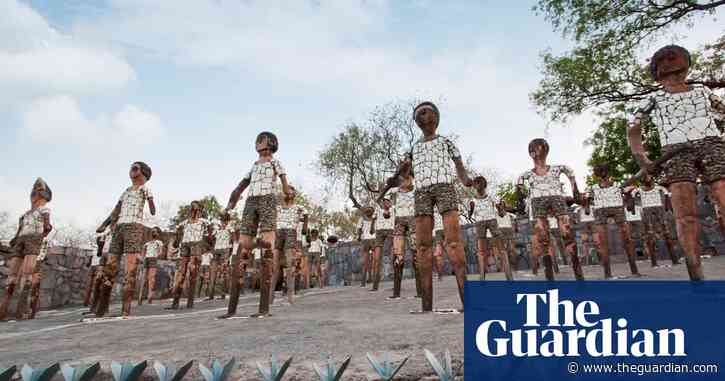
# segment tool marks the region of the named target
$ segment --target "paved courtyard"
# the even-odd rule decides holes
[[[276,353],[278,358],[295,357],[285,380],[315,380],[312,362],[321,363],[330,355],[339,362],[349,354],[353,357],[344,380],[370,380],[376,378],[364,355],[368,353],[391,352],[395,361],[410,356],[400,375],[400,380],[435,379],[423,355],[424,347],[437,354],[449,348],[456,365],[463,359],[463,314],[443,315],[439,314],[411,315],[408,311],[420,308],[420,300],[413,298],[414,282],[407,279],[403,286],[403,299],[395,301],[387,300],[392,283],[384,283],[379,292],[371,292],[359,287],[315,289],[300,295],[292,306],[279,296],[272,310],[273,316],[263,319],[216,320],[215,316],[225,311],[226,301],[198,302],[193,310],[165,311],[166,301],[134,308],[134,318],[90,323],[81,322],[83,308],[75,307],[43,312],[33,321],[0,323],[0,368],[14,364],[47,365],[55,361],[74,364],[100,361],[105,373],[110,369],[110,360],[151,361],[144,374],[149,380],[156,377],[151,365],[154,361],[182,363],[191,359],[207,364],[217,357],[223,361],[233,357],[239,362],[233,379],[257,380],[256,361],[266,361],[271,353]],[[651,267],[647,261],[638,261],[643,281],[659,279],[688,279],[685,265]],[[460,308],[454,278],[448,275],[440,282],[435,283],[435,308]],[[725,256],[703,259],[707,279],[725,279]],[[240,301],[240,316],[256,312],[258,294],[247,294]],[[597,265],[584,268],[587,279],[601,279],[602,271]],[[626,262],[613,266],[614,275],[626,277],[629,272]],[[516,279],[543,280],[543,270],[537,277],[525,272],[515,273]],[[567,266],[563,266],[556,279],[573,279],[573,275]],[[188,379],[201,379],[196,363]],[[489,274],[489,279],[503,279],[502,274]],[[114,305],[111,314],[120,313],[120,305]]]

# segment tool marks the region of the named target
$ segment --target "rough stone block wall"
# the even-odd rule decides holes
[[[62,247],[51,247],[43,269],[44,276],[41,284],[40,309],[53,309],[65,306],[82,304],[90,273],[90,267],[87,266],[89,256],[94,255],[96,251]],[[154,296],[158,298],[168,296],[175,267],[173,261],[160,260],[159,269],[156,280],[156,291]],[[7,257],[0,260],[0,296],[4,296],[9,271]],[[115,283],[113,293],[114,300],[119,298],[123,282],[124,265],[122,265]],[[11,310],[14,310],[15,299],[11,305]]]

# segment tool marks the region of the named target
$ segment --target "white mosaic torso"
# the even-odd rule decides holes
[[[44,225],[42,216],[45,214],[50,215],[50,208],[46,206],[38,208],[29,210],[22,216],[21,227],[18,236],[33,235],[39,235],[43,233],[43,227]]]
[[[650,119],[657,128],[660,140],[662,146],[698,140],[707,137],[717,137],[722,136],[714,120],[723,118],[721,114],[716,113],[712,108],[710,99],[712,92],[707,87],[700,85],[693,85],[689,91],[680,93],[669,93],[663,90],[659,90],[640,104],[639,111],[645,114],[649,111]]]
[[[298,219],[299,221],[298,212],[299,208],[297,206],[293,205],[289,207],[286,207],[280,204],[277,208],[277,229],[295,229]]]
[[[504,216],[499,216],[497,212],[496,216],[497,224],[499,228],[512,228],[513,226],[513,220],[515,219],[515,215],[511,213],[505,213]]]
[[[361,238],[364,240],[370,239],[374,239],[375,237],[375,233],[371,234],[370,231],[372,220],[369,220],[363,217],[361,219],[360,225],[359,225],[361,230],[362,228],[362,233]]]
[[[94,253],[95,254],[91,255],[91,266],[96,266],[100,265],[100,262],[102,257],[98,256]]]
[[[593,208],[596,209],[611,207],[623,207],[623,200],[620,188],[616,185],[612,185],[606,188],[601,188],[598,183],[591,186],[591,193],[594,199]]]
[[[121,224],[124,223],[143,223],[144,217],[143,218],[144,207],[147,200],[153,198],[151,191],[147,185],[144,185],[135,190],[131,187],[127,188],[120,198],[121,208],[117,223]]]
[[[324,245],[320,239],[319,238],[310,242],[308,251],[311,253],[322,253],[323,251]]]
[[[471,200],[475,203],[473,217],[474,221],[479,222],[488,220],[495,219],[498,213],[495,207],[496,201],[488,195],[482,198],[475,198]]]
[[[564,196],[560,179],[562,173],[568,177],[574,177],[574,172],[570,167],[562,165],[551,165],[548,172],[542,176],[537,175],[533,170],[529,170],[520,176],[517,182],[520,185],[526,185],[528,182],[529,194],[531,198],[535,198],[551,196]]]
[[[204,266],[209,266],[213,257],[214,256],[210,253],[206,253],[202,255],[201,260],[201,265]]]
[[[377,215],[376,223],[376,227],[375,225],[376,230],[393,230],[395,225],[394,223],[395,219],[394,207],[389,210],[390,217],[386,219],[384,216],[384,208],[378,207],[376,211],[376,217]]]
[[[153,240],[148,242],[144,245],[146,249],[146,253],[145,257],[148,258],[156,258],[162,253],[163,247],[163,242],[159,240]]]
[[[456,146],[448,139],[437,134],[434,138],[429,141],[420,140],[414,144],[412,152],[412,158],[413,170],[415,174],[415,188],[419,189],[437,184],[452,184],[456,181],[457,176],[453,159],[461,157],[460,153]]]
[[[415,215],[415,194],[414,190],[407,192],[403,192],[398,189],[395,192],[395,215],[398,217],[411,217]]]
[[[640,196],[641,200],[642,207],[663,207],[662,194],[669,195],[669,193],[666,188],[658,185],[655,185],[652,189],[648,190],[641,188],[636,189],[634,194]]]
[[[232,238],[233,229],[228,225],[225,229],[220,226],[214,231],[215,241],[214,250],[223,250],[228,249],[232,247],[231,236]]]
[[[249,172],[245,177],[245,179],[249,179],[250,183],[248,187],[248,196],[259,196],[273,194],[277,192],[277,181],[280,175],[287,174],[278,159],[272,159],[271,161],[254,164]]]
[[[193,242],[197,242],[203,240],[204,236],[205,236],[208,224],[207,220],[200,218],[193,222],[187,220],[183,222],[183,232],[182,243]]]

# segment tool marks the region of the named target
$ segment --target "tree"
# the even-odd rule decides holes
[[[591,168],[600,164],[608,164],[609,172],[615,181],[621,182],[630,177],[638,171],[639,167],[631,153],[627,140],[627,130],[628,120],[624,108],[607,114],[592,135],[584,143],[594,148],[587,163]],[[648,122],[643,125],[644,145],[650,158],[655,159],[661,156],[661,147],[655,126]],[[594,180],[590,174],[586,181],[588,185],[594,184]]]
[[[199,200],[202,206],[202,214],[203,218],[212,219],[219,219],[223,211],[223,209],[221,205],[213,195],[208,195]],[[176,214],[169,222],[169,229],[173,231],[182,222],[188,218],[190,209],[191,201],[187,204],[180,205]]]
[[[676,1],[622,0],[618,1],[598,0],[585,1],[571,0],[540,0],[533,10],[543,14],[556,30],[573,39],[576,44],[572,50],[559,55],[546,51],[542,53],[544,77],[537,88],[530,96],[539,111],[554,121],[565,121],[568,117],[592,108],[636,102],[659,88],[639,61],[638,52],[651,49],[654,42],[671,32],[673,27],[679,25],[692,26],[694,22],[708,15],[714,15],[718,8],[725,5],[725,1],[706,1],[680,0]],[[725,68],[722,63],[725,52],[725,36],[693,52],[694,64],[691,70],[690,81],[714,88],[725,88]]]
[[[351,122],[346,125],[343,131],[333,138],[318,155],[317,166],[319,173],[326,179],[330,190],[341,190],[352,195],[363,204],[370,204],[386,179],[395,173],[396,169],[420,134],[412,119],[412,111],[416,102],[412,101],[405,103],[392,102],[375,108],[364,123]]]
[[[67,223],[59,222],[54,224],[54,230],[49,237],[51,246],[56,246],[80,249],[88,249],[96,247],[96,235],[93,230],[81,228],[72,223]]]

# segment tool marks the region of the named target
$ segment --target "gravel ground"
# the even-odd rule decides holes
[[[156,378],[152,365],[155,360],[179,365],[192,359],[207,365],[215,358],[225,361],[233,357],[238,363],[232,379],[260,380],[255,363],[267,360],[272,352],[282,359],[294,355],[294,360],[285,380],[312,380],[316,378],[312,363],[322,364],[329,355],[339,364],[347,355],[353,356],[344,380],[370,380],[377,379],[365,357],[366,353],[390,352],[395,362],[410,357],[396,380],[436,379],[423,356],[423,347],[437,353],[450,349],[455,366],[463,359],[463,314],[444,315],[440,314],[412,315],[408,311],[420,308],[420,300],[412,297],[414,283],[407,279],[403,285],[403,299],[392,301],[386,298],[391,292],[392,283],[383,283],[380,292],[371,292],[359,287],[333,288],[307,291],[292,306],[278,296],[270,318],[261,319],[215,320],[225,310],[226,302],[219,300],[208,302],[198,301],[193,310],[165,311],[166,301],[134,308],[134,317],[127,320],[115,320],[92,323],[80,322],[84,309],[75,307],[43,312],[33,321],[0,323],[0,368],[28,363],[32,366],[46,366],[53,362],[76,364],[100,361],[105,374],[100,379],[109,379],[110,361],[150,361],[144,374],[147,379]],[[435,284],[435,308],[460,308],[454,277],[448,276]],[[648,262],[640,261],[641,280],[666,279],[688,279],[685,265],[651,268]],[[725,257],[704,258],[705,275],[709,279],[725,279]],[[256,312],[258,296],[246,294],[240,301],[239,315]],[[585,267],[586,279],[601,279],[602,273],[600,266]],[[627,263],[613,265],[614,275],[625,277],[629,272]],[[524,272],[515,273],[516,279],[543,280],[542,270],[536,277]],[[570,269],[562,265],[556,279],[573,279]],[[186,379],[196,380],[201,379],[196,363]],[[502,274],[489,274],[489,279],[503,279]],[[111,314],[120,313],[120,305],[114,305]]]

